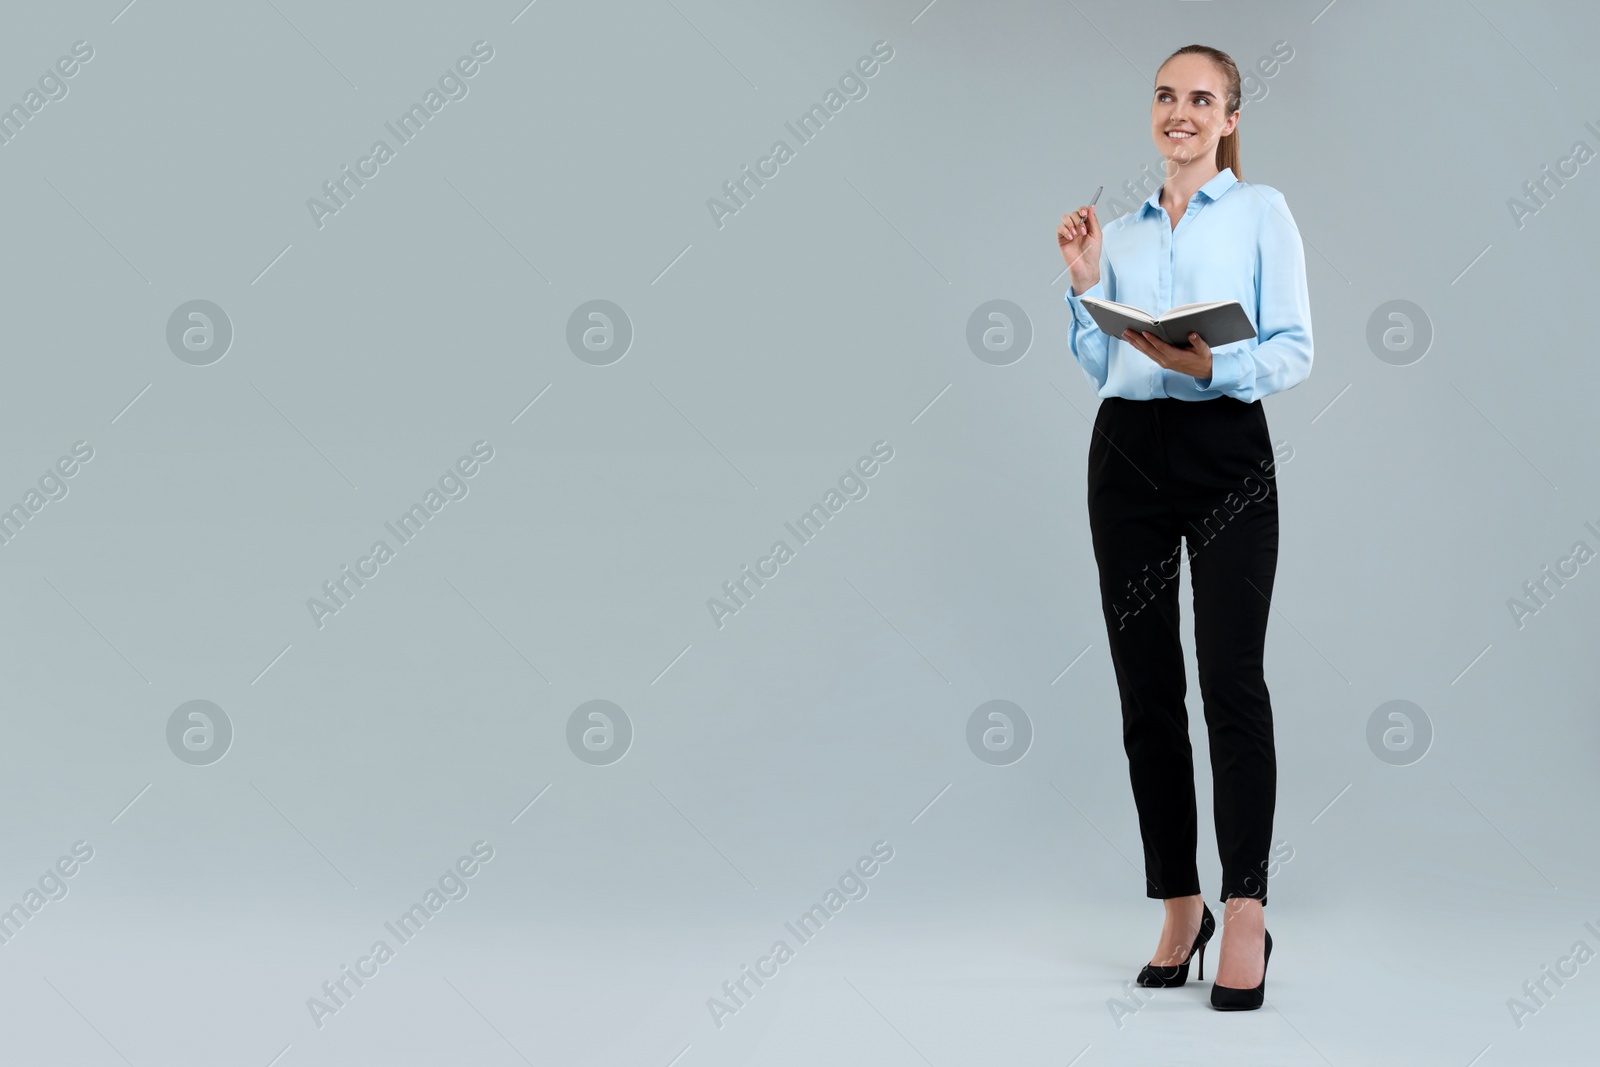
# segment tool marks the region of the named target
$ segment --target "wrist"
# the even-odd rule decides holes
[[[1098,273],[1092,276],[1073,276],[1071,284],[1073,295],[1080,295],[1101,282]]]

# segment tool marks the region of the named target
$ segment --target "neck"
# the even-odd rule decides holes
[[[1216,163],[1214,153],[1207,153],[1204,159],[1196,159],[1184,164],[1168,159],[1165,164],[1166,176],[1163,187],[1161,201],[1164,207],[1170,208],[1186,206],[1197,190],[1221,172]]]

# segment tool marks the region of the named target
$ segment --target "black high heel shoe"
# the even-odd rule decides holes
[[[1203,964],[1205,948],[1215,930],[1215,918],[1203,902],[1203,913],[1199,931],[1188,956],[1183,963],[1172,966],[1158,966],[1146,964],[1137,976],[1137,985],[1144,987],[1175,987],[1182,986],[1187,982],[1189,962],[1199,952],[1199,966],[1197,978],[1203,981]]]
[[[1251,1010],[1260,1008],[1264,1001],[1264,994],[1266,967],[1272,950],[1272,939],[1269,931],[1264,931],[1264,946],[1263,975],[1260,983],[1252,988],[1239,988],[1223,986],[1214,982],[1210,996],[1211,1007],[1220,1010]]]

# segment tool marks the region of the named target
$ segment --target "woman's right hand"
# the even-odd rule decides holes
[[[1062,222],[1058,229],[1058,246],[1071,275],[1074,290],[1080,293],[1098,283],[1102,240],[1102,232],[1093,206],[1082,206],[1073,212],[1062,216]]]

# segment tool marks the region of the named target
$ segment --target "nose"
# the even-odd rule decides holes
[[[1175,106],[1168,118],[1168,126],[1181,126],[1198,131],[1205,129],[1203,118],[1191,114],[1186,106],[1180,104]]]

